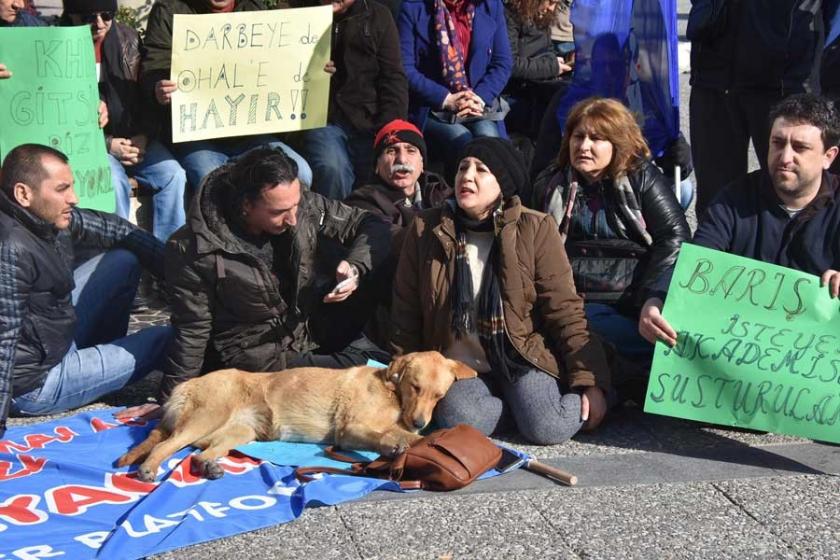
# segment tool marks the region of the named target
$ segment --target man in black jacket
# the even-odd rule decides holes
[[[714,199],[702,219],[692,241],[698,245],[818,275],[836,299],[840,292],[840,179],[827,171],[837,156],[840,139],[840,113],[830,100],[810,94],[801,94],[787,98],[771,110],[771,128],[766,170],[758,170],[731,184]],[[660,340],[672,346],[676,343],[676,333],[660,313],[674,267],[660,278],[657,288],[645,304],[640,316],[639,331],[650,342]]]
[[[158,273],[162,262],[162,244],[151,235],[110,214],[75,208],[78,201],[73,188],[73,177],[65,155],[47,146],[25,144],[11,150],[4,159],[0,178],[0,437],[5,430],[5,421],[10,411],[28,415],[50,414],[81,406],[143,377],[157,367],[173,334],[170,327],[152,327],[126,337],[130,307],[140,275],[140,262]],[[74,249],[108,251],[74,267]]]
[[[279,149],[258,148],[210,173],[190,210],[186,226],[174,234],[167,245],[166,268],[175,337],[164,365],[164,376],[159,396],[164,401],[178,383],[220,367],[233,367],[249,371],[276,371],[296,366],[345,367],[363,364],[370,358],[387,361],[390,357],[356,333],[345,333],[341,319],[331,309],[348,298],[387,255],[390,237],[387,226],[371,214],[300,188],[295,161]],[[334,269],[322,257],[323,241],[335,240],[346,248],[346,254]],[[123,412],[123,416],[146,412],[149,407],[136,407]],[[340,347],[336,340],[348,338],[352,343]]]
[[[778,0],[771,2],[736,0],[693,0],[686,33],[691,42],[691,73],[690,122],[692,152],[697,181],[697,211],[702,212],[725,186],[747,173],[749,144],[751,140],[762,168],[766,169],[769,129],[768,115],[771,107],[788,95],[814,90],[822,45],[822,0]]]
[[[330,86],[328,123],[326,127],[304,131],[302,151],[313,170],[313,190],[327,197],[338,200],[344,199],[352,190],[354,183],[368,180],[373,165],[371,148],[375,131],[393,119],[406,117],[408,106],[408,84],[401,60],[396,26],[391,15],[385,6],[374,0],[337,0],[332,2],[334,17],[332,40],[332,57],[335,63],[335,71]]]

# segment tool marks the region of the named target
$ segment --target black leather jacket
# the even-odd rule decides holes
[[[656,281],[662,272],[669,269],[675,261],[682,242],[690,238],[690,231],[683,211],[678,203],[667,178],[651,162],[644,162],[638,169],[628,173],[628,178],[641,210],[645,228],[653,241],[649,244],[642,239],[628,238],[597,239],[582,232],[570,230],[566,242],[566,249],[573,267],[577,288],[587,301],[616,302],[621,310],[630,315],[636,315],[647,297],[649,291],[656,288]],[[533,189],[532,207],[545,212],[554,187],[567,192],[569,173],[552,164],[538,176]],[[586,186],[588,199],[601,198],[598,204],[609,212],[614,211],[614,198],[611,181],[604,181],[598,190]],[[611,294],[609,288],[617,286],[616,275],[626,274],[629,282],[627,289]],[[580,211],[583,197],[578,196],[575,201],[573,213]],[[579,276],[589,278],[589,285],[581,286]],[[596,282],[599,276],[603,283]],[[557,182],[551,181],[557,175]]]

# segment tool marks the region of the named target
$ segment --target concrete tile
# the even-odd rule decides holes
[[[840,558],[840,476],[799,476],[793,477],[727,481],[714,484],[718,488],[757,520],[785,542],[803,558]]]
[[[564,492],[550,491],[536,491],[528,493],[528,498],[563,535],[577,555],[587,558],[621,559],[628,558],[700,558],[705,560],[720,558],[793,558],[797,557],[783,541],[754,520],[709,483],[680,485],[655,485],[614,488],[571,489]]]
[[[208,558],[236,558],[252,560],[298,559],[343,560],[360,558],[352,538],[335,509],[332,506],[305,510],[302,516],[293,522],[181,549],[153,557],[159,560],[204,560]]]
[[[542,558],[572,559],[577,557],[566,547],[564,533],[555,530],[518,492],[501,495],[489,494],[462,496],[439,495],[422,499],[351,504],[340,507],[339,513],[353,533],[355,542],[363,558],[391,559],[422,558],[434,559],[449,554],[453,558],[487,559]]]

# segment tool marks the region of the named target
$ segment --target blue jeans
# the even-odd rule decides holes
[[[679,202],[683,210],[687,210],[689,207],[694,197],[694,187],[690,178],[690,176],[681,181],[679,186],[680,198]]]
[[[619,353],[625,356],[650,359],[654,350],[653,346],[638,333],[638,322],[620,313],[614,306],[600,303],[585,303],[585,312],[590,329],[600,335],[614,346]]]
[[[295,160],[298,166],[298,178],[308,188],[312,183],[312,171],[305,159],[287,145],[270,135],[257,135],[238,138],[229,138],[176,143],[172,145],[172,149],[186,172],[187,180],[193,189],[197,189],[206,175],[227,162],[231,158],[237,157],[254,148],[266,145],[273,148],[280,148],[291,158]]]
[[[185,172],[165,146],[157,141],[152,141],[148,144],[145,156],[141,162],[136,165],[126,167],[110,154],[108,155],[116,197],[116,214],[125,219],[129,219],[130,207],[130,191],[129,176],[133,177],[141,184],[154,190],[153,203],[153,235],[158,239],[165,242],[171,234],[185,223],[184,197],[186,184]]]
[[[137,258],[127,250],[115,249],[86,261],[74,270],[75,288],[72,293],[72,300],[77,313],[75,340],[61,362],[49,370],[41,387],[13,399],[12,408],[15,412],[26,415],[40,415],[57,413],[82,406],[142,378],[161,365],[174,331],[170,326],[149,327],[126,337],[130,309],[137,287],[141,269]]]
[[[482,119],[462,124],[451,124],[443,122],[433,114],[429,114],[424,130],[424,136],[428,145],[432,147],[437,157],[441,158],[445,163],[448,175],[454,176],[456,160],[462,149],[471,139],[478,137],[501,137],[497,123],[486,119]]]
[[[329,124],[325,127],[304,131],[303,136],[303,154],[310,163],[313,173],[312,190],[326,197],[337,200],[343,200],[352,190],[355,183],[369,179],[373,169],[373,136],[364,132],[360,132],[339,124]]]

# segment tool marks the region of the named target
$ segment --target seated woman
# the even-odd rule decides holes
[[[567,81],[560,78],[570,75],[572,68],[563,58],[555,53],[548,29],[554,20],[559,0],[507,0],[505,6],[507,29],[513,60],[511,77],[503,93],[511,108],[505,120],[508,131],[521,133],[532,139],[536,139],[545,109],[557,91],[566,89]]]
[[[405,0],[402,4],[398,24],[401,54],[409,85],[409,118],[423,131],[430,146],[440,146],[440,155],[449,166],[455,166],[453,157],[473,137],[506,137],[503,120],[507,111],[499,96],[510,76],[512,62],[506,30],[504,11],[501,0]]]
[[[443,427],[465,422],[490,435],[512,418],[523,437],[537,444],[556,444],[569,439],[583,427],[594,428],[600,423],[606,410],[605,392],[609,387],[609,373],[601,344],[587,330],[582,301],[574,289],[570,268],[555,222],[544,214],[524,208],[516,194],[528,180],[524,163],[509,141],[482,137],[467,144],[462,152],[455,181],[455,200],[442,207],[419,213],[407,232],[395,278],[392,311],[392,346],[397,354],[434,349],[479,371],[479,377],[457,382],[438,405],[434,418]]]
[[[557,160],[539,175],[534,185],[532,207],[549,213],[557,220],[572,267],[577,290],[583,294],[587,318],[592,329],[613,344],[622,355],[645,359],[652,355],[653,346],[639,335],[636,327],[641,306],[660,273],[674,263],[681,245],[690,235],[688,224],[667,179],[650,161],[650,153],[635,118],[622,103],[614,99],[590,98],[576,104],[570,111]]]

